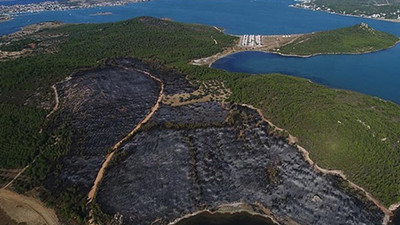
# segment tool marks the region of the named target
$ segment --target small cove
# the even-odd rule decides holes
[[[256,215],[252,215],[248,213],[244,212],[230,214],[216,213],[205,212],[183,219],[175,225],[275,225],[270,219],[260,216]]]

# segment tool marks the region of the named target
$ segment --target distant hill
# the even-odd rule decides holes
[[[354,26],[327,31],[308,34],[300,37],[294,41],[276,50],[278,52],[284,54],[306,56],[318,54],[334,54],[343,53],[352,54],[372,52],[392,47],[399,41],[399,38],[391,34],[375,30],[364,23]]]

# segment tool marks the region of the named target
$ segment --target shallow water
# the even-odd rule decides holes
[[[274,225],[269,219],[259,216],[255,216],[248,213],[223,214],[212,214],[208,212],[205,212],[183,220],[176,225]]]

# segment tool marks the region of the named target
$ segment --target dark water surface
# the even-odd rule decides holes
[[[241,213],[229,214],[212,214],[208,212],[204,212],[189,218],[180,221],[177,225],[273,225],[274,223],[269,219],[259,216],[255,216],[245,212]]]

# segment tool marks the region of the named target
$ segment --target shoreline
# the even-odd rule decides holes
[[[400,20],[398,19],[392,19],[378,18],[374,18],[365,16],[349,14],[345,14],[341,13],[333,12],[325,10],[318,10],[304,7],[304,6],[299,5],[295,5],[291,4],[293,5],[289,5],[289,7],[306,10],[311,11],[322,12],[327,13],[333,15],[345,16],[349,17],[353,17],[358,18],[375,20],[389,22],[396,23],[400,23]]]
[[[389,47],[382,49],[363,52],[353,53],[349,52],[325,53],[316,53],[308,55],[304,55],[290,54],[273,51],[260,48],[246,49],[235,49],[236,46],[233,47],[224,51],[211,56],[205,58],[197,59],[191,61],[190,64],[200,66],[204,65],[208,65],[211,69],[213,63],[214,63],[220,59],[237,53],[246,52],[260,52],[265,53],[274,54],[286,57],[309,58],[316,56],[325,55],[360,55],[374,53],[383,51],[388,50],[397,46],[400,42],[400,40],[399,39],[396,43]],[[197,62],[199,61],[206,61],[205,63]],[[236,35],[231,35],[234,36]]]
[[[398,44],[400,43],[400,41],[399,39],[396,43],[389,47],[381,49],[355,53],[347,52],[328,53],[316,53],[307,55],[303,55],[291,54],[284,53],[273,51],[266,51],[266,53],[278,54],[279,55],[287,57],[291,57],[306,58],[310,58],[314,56],[325,55],[360,55],[374,53],[387,50],[393,48]]]
[[[271,220],[271,223],[272,222],[277,225],[282,225],[273,217],[272,213],[268,214],[266,213],[264,214],[258,213],[252,210],[246,209],[246,207],[253,206],[249,204],[242,202],[233,202],[235,203],[230,203],[221,205],[214,208],[197,211],[192,213],[186,214],[168,223],[168,225],[176,225],[183,220],[192,217],[199,215],[203,213],[208,213],[212,215],[220,214],[225,215],[230,215],[242,213],[247,213],[252,216],[259,216],[266,219]],[[263,212],[265,208],[262,206],[258,206],[256,207],[260,207]],[[226,212],[223,211],[224,209],[228,211]]]
[[[114,14],[111,12],[100,12],[96,13],[90,14],[90,16],[106,16]]]
[[[3,18],[0,18],[0,23],[7,22],[13,20],[13,17],[9,16],[7,16]]]

